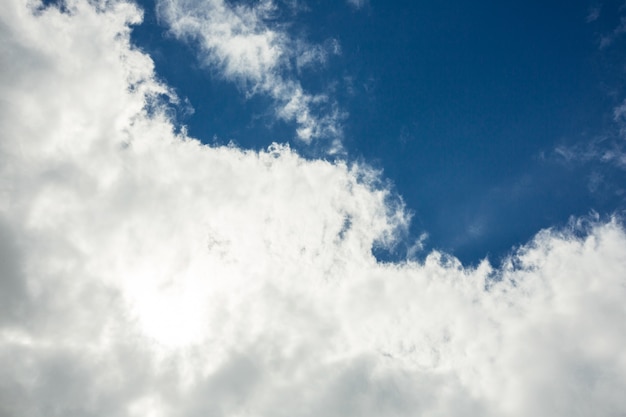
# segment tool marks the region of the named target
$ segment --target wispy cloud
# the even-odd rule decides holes
[[[599,44],[600,49],[604,49],[610,46],[626,32],[626,16],[622,16],[618,25],[618,26],[613,29],[610,33],[603,35],[600,39],[600,46]]]
[[[278,7],[270,0],[265,0],[249,5],[232,5],[222,0],[197,1],[193,0],[158,0],[158,14],[176,37],[191,41],[200,47],[198,53],[201,60],[209,67],[216,69],[221,76],[237,83],[249,94],[267,94],[275,100],[277,118],[297,123],[297,137],[307,143],[316,138],[326,138],[335,141],[335,149],[339,148],[342,135],[341,123],[346,114],[339,109],[333,98],[323,92],[315,94],[305,91],[297,76],[297,70],[313,65],[323,65],[329,54],[340,53],[338,41],[332,40],[324,45],[310,45],[306,41],[290,37],[285,27],[277,22]]]
[[[584,143],[576,143],[572,145],[563,145],[556,147],[555,152],[562,160],[570,162],[590,162],[601,163],[622,170],[626,170],[626,100],[614,107],[612,114],[613,123],[605,132]],[[600,49],[607,50],[619,48],[617,44],[626,32],[626,16],[622,15],[626,7],[626,3],[616,10],[620,16],[618,24],[611,31],[600,38]],[[588,21],[595,21],[600,15],[600,5],[591,9]],[[601,176],[594,174],[592,188],[597,187],[597,182]],[[624,63],[620,57],[617,62],[617,66],[623,67]],[[618,84],[614,91],[620,91],[623,86]],[[621,74],[617,79],[622,79]],[[624,71],[622,67],[620,73]]]
[[[349,4],[354,7],[354,8],[359,9],[363,7],[369,3],[369,0],[347,0],[348,4]]]
[[[590,7],[586,18],[586,22],[589,23],[596,21],[600,16],[602,8],[601,5],[593,5],[595,6]]]
[[[209,147],[175,129],[158,97],[169,89],[156,81],[151,59],[129,45],[129,25],[138,22],[142,14],[129,3],[101,3],[97,10],[85,0],[67,1],[68,14],[51,7],[34,13],[25,0],[7,0],[0,10],[0,53],[7,58],[0,81],[0,279],[0,415],[30,417],[48,415],[131,416],[209,415],[316,416],[437,416],[621,415],[626,412],[625,304],[626,294],[626,233],[618,220],[574,222],[564,230],[544,230],[497,268],[486,262],[466,269],[455,258],[433,251],[422,262],[380,263],[371,255],[373,245],[391,245],[407,226],[409,216],[371,168],[339,161],[305,160],[282,144],[257,153],[232,147]],[[272,67],[264,52],[252,68]]]
[[[606,164],[622,170],[626,170],[626,101],[613,109],[613,118],[614,124],[607,134],[597,137],[590,141],[583,143],[577,143],[573,145],[562,145],[555,148],[556,155],[563,160],[569,162],[594,162]]]

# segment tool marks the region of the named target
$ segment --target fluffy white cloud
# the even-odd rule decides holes
[[[151,59],[129,46],[129,24],[140,20],[138,9],[126,3],[87,4],[82,0],[68,1],[67,14],[20,0],[7,0],[0,12],[1,54],[5,58],[0,86],[0,368],[0,415],[17,416],[320,416],[436,416],[621,415],[626,413],[626,324],[626,234],[617,221],[576,226],[570,231],[544,231],[496,270],[486,262],[471,270],[444,254],[431,253],[423,263],[379,264],[370,252],[374,244],[390,244],[409,219],[368,167],[305,160],[279,144],[259,153],[226,147],[212,148],[176,132],[157,102],[169,90],[155,81]]]
[[[268,23],[278,10],[272,0],[264,0],[252,5],[232,5],[223,0],[159,0],[157,9],[160,17],[170,28],[170,32],[180,39],[191,40],[200,47],[198,54],[207,66],[218,69],[218,73],[226,79],[235,81],[250,94],[266,94],[276,100],[276,114],[280,119],[297,122],[297,137],[307,143],[316,138],[327,138],[333,141],[332,151],[340,150],[341,121],[345,116],[327,94],[311,94],[305,91],[294,73],[294,67],[299,68],[317,63],[323,63],[329,53],[339,53],[337,41],[328,42],[326,46],[308,44],[301,40],[293,39],[278,25]]]

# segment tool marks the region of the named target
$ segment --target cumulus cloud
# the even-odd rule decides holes
[[[345,115],[327,93],[311,94],[303,88],[293,70],[325,62],[329,53],[338,53],[339,49],[337,40],[328,41],[326,45],[311,45],[300,39],[292,39],[285,29],[276,22],[272,23],[278,11],[277,6],[270,0],[265,0],[249,5],[233,5],[223,0],[198,1],[194,0],[159,0],[157,10],[160,17],[169,27],[170,32],[180,39],[192,41],[200,47],[198,55],[208,67],[217,69],[219,74],[226,79],[236,82],[249,94],[267,94],[276,101],[276,115],[279,119],[297,123],[297,137],[307,143],[316,138],[327,138],[334,142],[330,150],[339,151],[342,133],[341,122]]]
[[[409,217],[369,167],[302,158],[281,144],[259,153],[231,147],[209,147],[175,130],[158,98],[169,90],[155,80],[152,60],[129,45],[129,26],[142,18],[135,6],[122,2],[91,5],[82,0],[67,1],[65,12],[23,0],[7,0],[0,12],[1,50],[4,60],[0,96],[0,194],[0,415],[14,416],[195,416],[199,415],[328,416],[434,416],[623,415],[626,411],[623,393],[626,388],[626,303],[626,234],[618,220],[577,225],[561,231],[544,230],[497,269],[485,262],[469,269],[445,254],[433,252],[423,262],[379,263],[371,254],[374,245],[391,245],[406,226]]]

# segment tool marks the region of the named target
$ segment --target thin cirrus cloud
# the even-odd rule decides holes
[[[331,140],[331,153],[341,150],[342,120],[346,115],[326,93],[312,94],[306,91],[294,74],[295,70],[306,66],[323,64],[329,53],[339,53],[340,47],[336,40],[328,42],[324,45],[311,45],[300,39],[294,39],[278,25],[269,23],[278,11],[272,0],[265,0],[252,5],[233,5],[223,0],[195,1],[159,0],[156,5],[159,18],[169,27],[169,31],[179,39],[192,41],[199,47],[198,55],[204,64],[212,68],[216,68],[223,78],[238,83],[249,94],[266,94],[276,102],[275,115],[281,120],[297,123],[296,134],[299,139],[307,143],[322,138]]]
[[[0,415],[14,416],[221,416],[244,415],[283,416],[437,416],[620,415],[626,412],[625,304],[626,292],[626,233],[618,220],[583,219],[564,230],[544,230],[497,268],[486,262],[468,269],[451,257],[434,251],[422,262],[380,263],[371,255],[373,245],[392,245],[406,227],[410,217],[373,170],[364,165],[304,159],[280,144],[261,152],[205,145],[177,131],[157,97],[170,91],[156,80],[152,60],[129,43],[130,24],[139,23],[142,14],[132,5],[121,1],[95,7],[83,0],[68,0],[65,12],[20,0],[9,0],[0,12],[1,53],[5,58],[0,86],[0,116],[3,138],[0,144],[0,364]]]
[[[592,193],[601,190],[599,194],[603,199],[612,194],[623,201],[626,194],[623,186],[624,172],[626,172],[626,100],[617,101],[621,95],[615,92],[623,89],[623,54],[618,54],[617,67],[618,73],[614,80],[606,81],[608,95],[613,102],[612,117],[602,133],[568,144],[560,144],[554,148],[554,154],[560,162],[564,162],[572,166],[588,166],[592,171],[587,180],[589,189]],[[624,41],[623,36],[626,31],[626,19],[623,6],[615,11],[620,22],[609,31],[600,36],[599,53],[605,57],[620,50]],[[600,18],[600,7],[596,7],[592,12],[593,19],[588,19],[588,23],[592,23]],[[606,184],[611,186],[602,187]]]
[[[357,9],[359,9],[363,7],[368,4],[368,0],[347,0],[347,3],[353,7]]]
[[[623,172],[626,168],[626,100],[618,105],[613,110],[613,118],[612,123],[606,133],[586,142],[581,142],[570,145],[562,145],[555,147],[554,152],[560,159],[568,163],[596,163]]]

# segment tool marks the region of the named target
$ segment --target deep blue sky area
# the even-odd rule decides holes
[[[625,11],[621,1],[604,2],[574,1],[381,2],[373,0],[358,10],[343,1],[311,0],[298,13],[280,1],[278,19],[286,23],[290,35],[321,44],[335,38],[341,46],[341,54],[329,56],[325,65],[299,71],[296,76],[308,92],[327,92],[348,115],[343,122],[343,142],[348,160],[362,160],[382,170],[414,215],[411,236],[392,253],[376,253],[383,259],[402,258],[413,239],[427,232],[426,248],[449,251],[465,263],[475,263],[486,256],[496,261],[514,246],[524,243],[542,228],[566,224],[570,216],[586,215],[593,211],[605,216],[624,209],[624,170],[590,158],[566,158],[557,149],[588,150],[593,143],[610,143],[618,135],[612,112],[624,99],[625,45],[617,30]],[[192,115],[182,105],[177,108],[180,123],[187,125],[191,135],[207,143],[235,143],[245,148],[262,149],[274,141],[288,142],[306,157],[325,157],[321,144],[306,145],[295,140],[294,126],[273,118],[272,100],[260,94],[247,99],[245,91],[198,61],[194,46],[174,39],[156,17],[153,0],[141,0],[146,20],[132,32],[135,44],[153,57],[158,75],[195,109]],[[616,38],[601,48],[602,39],[616,32]]]

